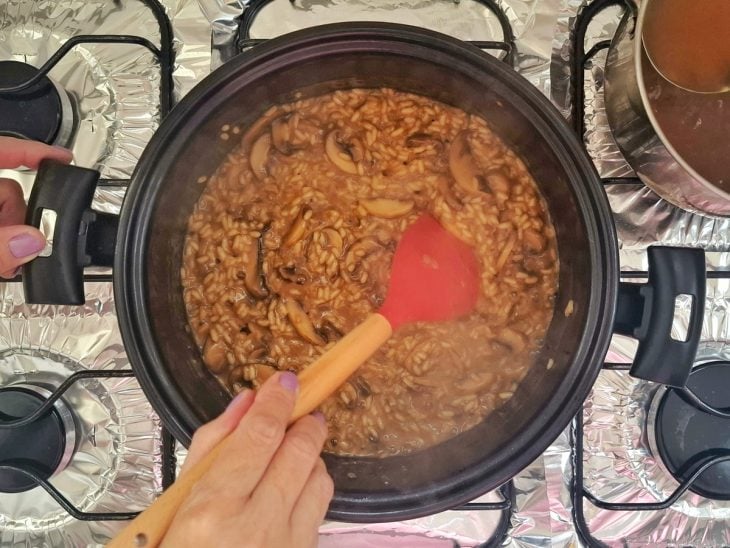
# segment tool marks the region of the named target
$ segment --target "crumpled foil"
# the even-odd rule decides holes
[[[142,50],[116,51],[106,46],[84,48],[77,65],[68,68],[69,82],[88,82],[84,96],[92,106],[86,109],[87,123],[95,138],[74,148],[79,166],[102,168],[103,177],[128,177],[157,122],[148,109],[157,105],[155,60]],[[494,19],[477,0],[406,0],[383,2],[360,0],[276,0],[263,9],[252,26],[251,38],[266,38],[310,25],[343,20],[380,20],[422,25],[466,39],[501,39]],[[730,259],[728,221],[716,221],[675,209],[640,184],[606,186],[620,238],[622,270],[646,270],[646,247],[658,243],[709,248],[708,268],[727,270]],[[508,536],[499,545],[518,547],[570,547],[582,545],[573,525],[570,486],[572,476],[570,431],[563,432],[544,454],[515,478],[515,507]],[[579,0],[496,0],[505,10],[517,37],[517,69],[568,115],[569,43],[571,28],[583,3]],[[236,19],[249,2],[245,0],[165,0],[164,4],[173,24],[177,57],[174,74],[176,100],[183,96],[196,82],[235,53]],[[29,28],[47,37],[50,21],[30,13],[41,5],[73,6],[54,13],[53,29],[81,29],[85,32],[148,32],[155,43],[159,34],[140,1],[75,3],[61,1],[45,4],[11,0],[0,5],[0,58],[18,58],[7,49],[10,35],[24,47],[31,42],[35,48],[16,52],[41,62],[52,48],[29,40]],[[320,545],[352,548],[378,546],[479,546],[492,536],[500,513],[471,510],[447,512],[407,522],[368,525],[331,522],[322,526]],[[728,543],[706,519],[678,511],[682,531],[673,537],[674,521],[658,514],[602,513],[586,504],[591,531],[610,545],[622,545],[621,534],[637,539],[634,545],[667,545],[718,546]],[[614,143],[606,119],[602,96],[604,52],[598,54],[586,71],[586,145],[602,177],[620,177],[633,175]],[[600,429],[586,439],[608,443],[609,450],[597,446],[606,458],[592,458],[594,446],[586,444],[586,475],[596,482],[585,484],[598,494],[622,492],[610,473],[602,484],[599,472],[615,470],[621,456],[611,448],[620,446],[626,459],[643,456],[642,450],[633,453],[620,444],[620,433]],[[728,311],[730,281],[709,279],[703,338],[708,341],[730,341]],[[68,545],[82,545],[107,539],[114,531],[109,524],[81,524],[72,520],[57,529],[46,529],[44,540],[62,546],[64,531],[95,527],[93,535],[79,533]],[[587,405],[589,413],[595,397],[601,401],[619,388],[641,399],[640,383],[619,372],[603,372]],[[621,9],[613,7],[600,15],[589,28],[588,44],[610,38],[619,21]],[[615,337],[606,361],[630,362],[637,346],[626,337]],[[124,189],[98,189],[94,207],[106,211],[119,211]],[[97,70],[117,55],[126,67],[136,55],[135,65],[126,74],[118,69]],[[689,303],[680,301],[675,331],[686,329]],[[32,173],[13,173],[27,191],[32,183]],[[150,436],[156,430],[142,422],[136,432]],[[612,412],[622,420],[632,419],[621,407]],[[178,465],[184,461],[186,449],[177,445]],[[120,123],[120,114],[131,114],[132,124]],[[10,33],[9,27],[22,20],[23,29]],[[99,336],[90,331],[85,341],[91,345]],[[156,447],[149,454],[159,465],[159,451]],[[51,76],[63,81],[64,73],[55,69]],[[491,492],[479,500],[496,500],[499,496]],[[20,545],[40,545],[36,542],[17,539]],[[129,497],[140,487],[136,484],[128,486]],[[128,84],[114,89],[118,76]],[[19,320],[17,329],[26,329],[27,319]],[[671,478],[663,477],[661,486],[671,486]],[[649,475],[633,472],[640,482]],[[39,313],[52,318],[51,307]],[[148,82],[137,90],[130,83]],[[638,461],[627,468],[652,464]],[[91,304],[102,301],[91,293]],[[627,428],[635,435],[635,423]],[[141,113],[141,103],[149,108]],[[102,333],[108,324],[100,323]]]
[[[84,380],[74,385],[65,396],[72,410],[77,410],[84,429],[79,448],[68,467],[49,480],[81,510],[91,512],[123,512],[144,510],[162,490],[160,423],[135,378]],[[76,165],[100,170],[102,178],[129,178],[144,147],[159,124],[159,68],[156,58],[143,47],[114,44],[85,44],[77,46],[50,71],[50,76],[72,94],[79,116],[79,127],[72,145]],[[82,307],[56,307],[24,304],[22,286],[17,283],[2,283],[0,291],[0,386],[26,379],[59,380],[79,369],[129,369],[114,311],[111,283],[86,283],[87,304]],[[144,37],[159,46],[159,28],[151,12],[141,0],[74,2],[70,1],[32,2],[12,0],[0,3],[0,59],[20,60],[40,67],[66,39],[79,34],[129,34]],[[0,494],[0,545],[44,547],[102,545],[127,523],[123,521],[76,521],[39,487],[26,493],[14,495]],[[174,100],[178,100],[211,70],[210,28],[196,1],[164,1],[163,5],[172,23],[176,60],[173,68]],[[106,212],[119,213],[125,189],[121,187],[97,187],[92,208]],[[18,180],[27,198],[36,174],[22,170],[0,170],[0,176]],[[88,274],[109,273],[103,269],[89,269]]]
[[[647,435],[651,418],[650,406],[654,398],[659,397],[664,389],[655,384],[635,379],[621,371],[603,371],[584,407],[584,475],[585,487],[600,499],[611,502],[658,502],[664,500],[678,487],[678,483],[667,471],[658,455],[653,454]],[[618,512],[598,509],[586,501],[585,514],[588,526],[595,538],[611,546],[675,545],[680,546],[727,546],[730,541],[730,530],[727,525],[730,518],[730,502],[707,499],[689,491],[667,510],[654,512]],[[724,339],[704,342],[698,351],[697,364],[715,360],[730,360],[730,331],[725,324]]]
[[[76,416],[77,449],[67,467],[49,479],[81,512],[117,512],[142,511],[161,493],[160,442],[161,435],[160,424],[136,379],[131,377],[88,379],[74,383],[62,397]],[[129,369],[114,311],[111,283],[86,283],[87,301],[83,307],[60,307],[44,305],[29,305],[24,302],[21,283],[7,283],[0,286],[0,387],[18,383],[43,383],[56,386],[72,373],[81,370],[108,370]],[[76,521],[39,486],[24,493],[0,495],[0,545],[41,547],[80,546],[110,538],[124,526],[125,522]]]
[[[622,371],[603,371],[584,405],[584,475],[586,488],[601,499],[616,502],[652,502],[664,499],[678,485],[651,451],[646,438],[648,404],[658,389],[656,385],[634,379]],[[705,248],[708,271],[730,271],[730,225],[727,220],[717,220],[683,211],[663,200],[642,184],[606,184],[619,239],[622,271],[645,271],[647,267],[646,247],[656,244]],[[593,538],[610,546],[726,546],[729,540],[727,536],[728,503],[704,499],[690,492],[668,510],[655,512],[617,512],[601,510],[584,501],[587,524]],[[614,142],[607,120],[603,98],[604,69],[607,53],[606,49],[595,55],[585,70],[585,144],[601,177],[634,177],[633,172]],[[697,363],[715,359],[728,359],[730,335],[730,279],[708,279],[702,340]],[[559,17],[554,44],[551,98],[567,118],[570,113],[570,36],[577,15],[585,4],[579,0],[566,0]],[[616,6],[600,12],[589,27],[585,51],[601,40],[610,40],[619,23],[623,8]],[[636,340],[614,335],[606,361],[630,364],[636,351]],[[690,299],[680,299],[671,331],[675,337],[687,332],[691,307]],[[573,509],[567,482],[573,472],[569,464],[562,468],[564,484],[553,504],[569,512]]]

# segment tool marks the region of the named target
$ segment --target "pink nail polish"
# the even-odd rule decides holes
[[[280,375],[279,380],[280,385],[289,391],[294,392],[298,389],[298,385],[299,385],[297,376],[293,372],[285,371]]]
[[[17,258],[24,258],[42,251],[45,246],[45,242],[39,238],[27,233],[23,233],[11,238],[8,244],[9,249],[12,255]]]

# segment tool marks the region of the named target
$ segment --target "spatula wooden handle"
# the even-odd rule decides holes
[[[392,334],[392,327],[386,318],[378,313],[372,313],[360,324],[341,339],[329,350],[299,374],[300,390],[292,416],[293,421],[311,412],[342,385]]]
[[[385,317],[377,313],[373,313],[317,360],[311,364],[299,375],[300,389],[290,423],[311,412],[348,379],[350,375],[376,351],[392,334],[391,325]],[[228,441],[226,437],[204,458],[178,478],[151,506],[136,518],[116,537],[108,544],[106,548],[155,548],[160,544],[177,511],[189,494],[194,485],[210,468],[217,456]]]

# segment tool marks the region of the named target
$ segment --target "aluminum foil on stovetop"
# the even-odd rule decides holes
[[[603,371],[584,407],[584,479],[586,489],[603,500],[611,502],[658,502],[666,499],[678,487],[678,482],[669,474],[658,455],[653,454],[649,440],[651,424],[651,404],[659,389],[655,384],[637,380],[622,371]],[[585,501],[586,522],[594,537],[611,546],[727,546],[730,541],[730,502],[707,499],[689,491],[667,510],[652,512],[623,512],[602,510]],[[730,360],[730,339],[703,342],[698,352],[697,364],[715,360]],[[726,325],[725,336],[730,335]]]
[[[323,24],[347,21],[377,21],[413,25],[431,29],[465,40],[502,40],[502,33],[497,19],[485,5],[476,0],[451,1],[447,0],[297,0],[270,2],[258,13],[251,27],[250,39],[267,39],[300,29]],[[509,20],[516,38],[518,54],[516,63],[519,71],[546,94],[550,90],[549,70],[553,26],[561,0],[496,0]],[[237,28],[236,19],[250,2],[243,0],[230,0],[222,6],[220,0],[200,0],[201,6],[213,27],[212,41],[215,47],[213,63],[216,67],[236,53],[235,43]]]
[[[78,127],[73,147],[78,165],[100,169],[105,177],[126,177],[157,126],[160,77],[157,62],[151,52],[141,46],[121,44],[81,44],[76,46],[58,62],[48,75],[71,95],[78,118]],[[87,34],[134,34],[148,38],[159,45],[159,28],[153,15],[142,3],[138,10],[130,0],[119,4],[102,0],[79,3],[11,1],[0,3],[0,58],[21,61],[40,68],[70,37]]]
[[[86,512],[124,512],[144,510],[161,492],[161,433],[159,421],[134,377],[82,380],[73,385],[62,397],[76,414],[77,449],[68,466],[48,480],[77,508]],[[21,284],[7,283],[0,286],[0,386],[22,383],[58,385],[73,372],[90,369],[130,369],[115,317],[111,283],[86,283],[87,303],[82,307],[57,307],[45,305],[29,305],[24,302]],[[40,486],[24,493],[0,494],[0,545],[44,547],[85,546],[93,542],[106,542],[125,522],[79,521],[71,517]]]
[[[76,165],[99,170],[103,178],[129,178],[140,156],[160,122],[160,67],[156,57],[147,49],[138,45],[108,43],[75,45],[51,70],[49,76],[70,94],[79,124],[70,148],[74,151]],[[30,2],[23,0],[0,1],[0,60],[21,61],[40,68],[70,37],[82,35],[132,35],[148,39],[156,46],[160,46],[160,27],[153,13],[143,0],[72,2],[68,1]],[[162,3],[173,24],[173,43],[176,53],[173,69],[174,99],[178,100],[210,71],[210,29],[196,1],[168,0]],[[33,174],[12,174],[21,183],[27,196],[32,185]],[[0,176],[10,176],[7,172],[0,171]]]

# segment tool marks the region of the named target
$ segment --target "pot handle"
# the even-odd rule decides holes
[[[25,223],[39,228],[44,210],[53,210],[56,214],[52,251],[49,256],[40,256],[23,266],[23,284],[26,302],[33,304],[48,304],[79,305],[85,302],[83,283],[83,270],[85,266],[112,266],[118,221],[118,216],[91,210],[91,205],[95,189],[100,176],[98,171],[64,164],[46,159],[39,166],[29,200]]]
[[[634,377],[679,388],[684,387],[693,364],[700,339],[704,315],[706,278],[704,253],[703,249],[654,246],[648,248],[648,282],[644,284],[620,282],[617,310],[614,332],[638,339],[639,345],[630,373]],[[680,295],[691,296],[692,304],[686,340],[682,341],[672,338],[671,333],[675,307],[675,299]]]

